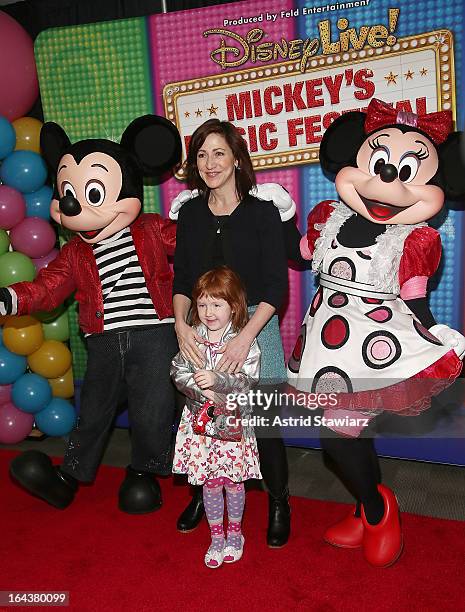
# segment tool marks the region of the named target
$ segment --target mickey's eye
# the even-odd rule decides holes
[[[88,182],[85,189],[85,196],[87,201],[90,205],[95,207],[100,206],[103,202],[105,198],[105,189],[103,184],[100,181],[94,180]]]
[[[420,162],[416,156],[412,155],[409,155],[401,160],[398,170],[398,176],[401,181],[405,183],[409,183],[414,179],[417,174],[418,170],[420,166]]]
[[[370,174],[374,176],[380,174],[381,169],[384,164],[388,163],[389,159],[389,153],[385,148],[375,150],[371,156],[369,164],[369,170]]]
[[[71,196],[75,198],[76,198],[76,193],[74,188],[69,182],[65,181],[61,184],[61,189],[63,196]]]

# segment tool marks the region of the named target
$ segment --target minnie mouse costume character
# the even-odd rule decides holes
[[[181,144],[178,130],[166,119],[152,115],[136,118],[126,129],[119,144],[103,139],[85,140],[71,144],[64,130],[55,123],[46,123],[41,130],[41,151],[56,178],[54,195],[51,204],[51,216],[58,223],[77,234],[33,282],[22,282],[0,290],[0,311],[5,314],[21,314],[54,309],[76,290],[80,327],[87,337],[88,364],[81,392],[80,417],[70,437],[62,466],[54,467],[46,455],[37,451],[28,451],[13,459],[10,469],[12,475],[24,488],[61,510],[73,501],[79,482],[90,482],[94,480],[121,395],[126,391],[132,435],[131,462],[119,492],[119,508],[128,513],[152,512],[161,506],[160,488],[153,474],[169,474],[175,399],[169,373],[171,361],[177,351],[171,300],[172,276],[167,257],[174,253],[176,224],[155,214],[140,214],[143,200],[143,176],[160,176],[180,160]]]
[[[448,111],[419,116],[413,113],[399,112],[375,98],[365,112],[350,112],[335,120],[323,137],[320,149],[322,169],[336,174],[335,182],[341,201],[323,201],[309,213],[307,234],[302,238],[300,246],[302,258],[312,261],[312,270],[320,275],[320,285],[304,320],[300,336],[288,365],[289,383],[299,390],[310,392],[338,392],[338,406],[325,409],[326,425],[320,429],[321,443],[357,499],[357,507],[341,522],[325,531],[325,540],[334,546],[354,548],[362,546],[366,560],[374,566],[385,567],[395,562],[402,552],[402,538],[397,501],[393,492],[381,483],[379,464],[373,441],[362,427],[384,411],[405,415],[417,414],[430,406],[430,397],[450,384],[460,374],[465,346],[465,338],[458,332],[436,323],[427,303],[427,281],[437,270],[441,255],[440,234],[424,222],[441,211],[445,197],[458,197],[465,192],[465,167],[460,158],[460,133],[451,133],[452,117]]]

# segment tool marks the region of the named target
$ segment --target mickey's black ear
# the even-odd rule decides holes
[[[364,129],[364,125],[366,114],[358,111],[354,111],[343,114],[338,118],[329,126],[324,135],[321,142],[319,155],[322,168],[327,171],[332,173],[336,173],[345,166],[356,166],[356,159],[358,152],[366,137]]]
[[[41,153],[50,169],[54,172],[56,172],[59,162],[64,152],[71,144],[66,132],[57,124],[53,122],[47,122],[41,127],[40,140]]]
[[[438,146],[440,177],[441,186],[444,191],[446,199],[458,200],[465,196],[465,140],[462,132],[454,132],[448,136],[445,142]]]
[[[181,139],[177,128],[168,120],[162,117],[154,115],[145,115],[134,120],[126,129],[121,139],[121,146],[130,151],[136,156],[143,170],[145,176],[160,175],[172,168],[181,160]]]

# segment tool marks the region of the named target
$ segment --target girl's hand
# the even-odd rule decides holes
[[[238,373],[241,369],[248,356],[253,339],[245,335],[241,332],[235,337],[228,341],[225,346],[218,350],[218,353],[224,353],[216,368],[219,372]]]
[[[180,350],[184,358],[188,360],[197,367],[201,368],[205,366],[205,357],[204,355],[196,343],[204,344],[204,340],[194,329],[185,323],[175,324],[176,333]]]
[[[203,391],[212,387],[214,383],[216,378],[214,372],[205,370],[200,370],[195,372],[193,376],[196,383]]]

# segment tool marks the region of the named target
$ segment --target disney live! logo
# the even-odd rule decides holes
[[[319,37],[303,39],[295,39],[287,41],[283,38],[279,41],[260,41],[267,36],[261,28],[252,28],[244,37],[232,31],[221,28],[207,30],[203,34],[204,38],[217,33],[221,36],[219,47],[210,52],[210,58],[224,69],[231,67],[237,67],[249,61],[251,63],[287,60],[291,61],[300,60],[300,71],[305,73],[309,58],[317,54],[321,47],[321,54],[326,55],[348,51],[351,48],[358,51],[367,45],[374,48],[378,48],[387,45],[392,47],[397,40],[393,33],[397,25],[400,10],[389,8],[388,13],[389,25],[378,24],[370,26],[364,24],[358,32],[354,27],[349,28],[349,21],[345,18],[339,18],[336,24],[339,36],[334,41],[330,20],[325,20],[318,23]]]

